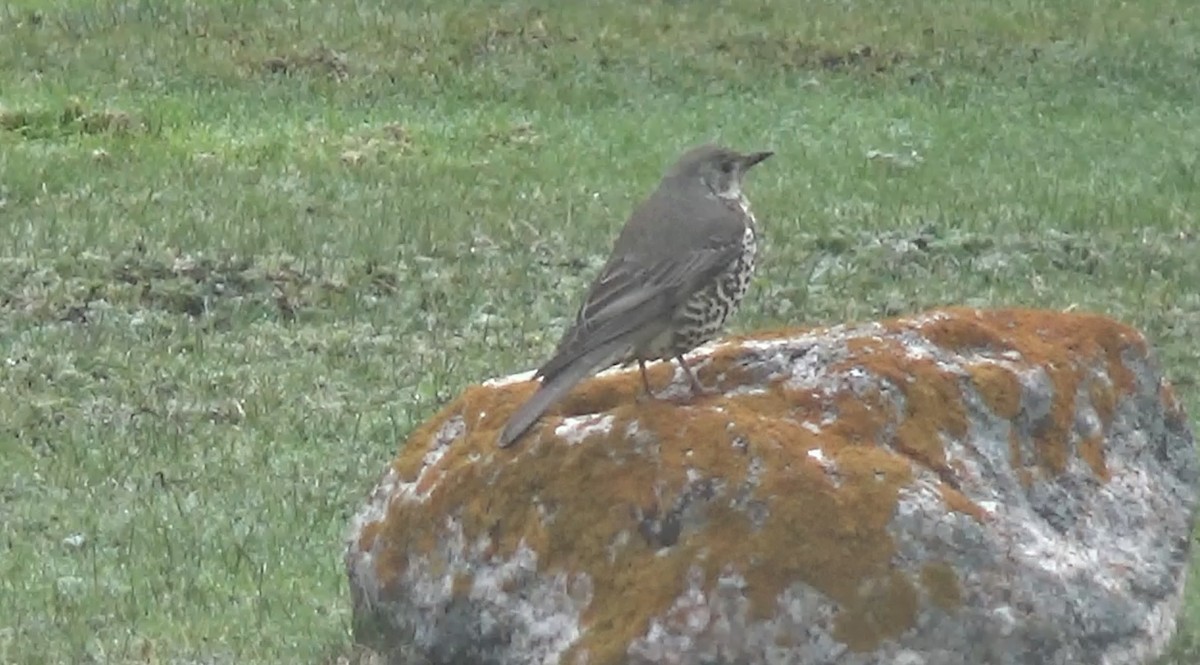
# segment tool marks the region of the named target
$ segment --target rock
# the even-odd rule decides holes
[[[1189,557],[1197,484],[1196,450],[1184,413],[1141,334],[1100,316],[1019,310],[946,309],[907,319],[726,340],[691,354],[702,382],[720,391],[687,404],[634,400],[640,385],[636,369],[610,371],[585,383],[510,450],[494,444],[507,416],[534,388],[527,375],[470,388],[408,439],[352,526],[346,557],[358,639],[394,656],[391,662],[468,665],[783,664],[1144,664],[1160,653],[1175,629]],[[688,384],[672,364],[655,363],[650,378],[683,396]]]

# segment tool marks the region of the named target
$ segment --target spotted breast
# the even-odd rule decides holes
[[[697,292],[677,309],[673,318],[671,339],[667,349],[663,349],[663,358],[686,353],[718,336],[729,318],[736,310],[747,292],[756,264],[758,241],[755,221],[746,199],[739,196],[732,204],[737,205],[745,214],[746,226],[742,241],[741,253],[717,279]]]

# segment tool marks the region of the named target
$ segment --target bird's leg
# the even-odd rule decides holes
[[[675,358],[682,368],[689,381],[692,391],[692,397],[698,397],[704,395],[708,392],[701,384],[690,367],[684,359],[683,354],[676,354]]]
[[[641,377],[644,389],[644,393],[638,396],[638,400],[641,401],[657,398],[651,387],[645,365],[645,361],[639,357],[638,362]]]
[[[702,396],[710,393],[701,384],[691,368],[684,359],[682,354],[677,354],[675,358],[682,368],[689,382],[692,395],[680,398],[663,398],[656,394],[651,387],[644,360],[639,357],[638,362],[644,390],[638,397],[638,402],[653,399],[661,399],[672,402],[685,403],[696,397]]]

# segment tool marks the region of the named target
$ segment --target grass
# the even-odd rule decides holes
[[[949,304],[1090,308],[1130,322],[1148,333],[1191,413],[1199,412],[1200,200],[1199,19],[1190,0],[942,0],[554,2],[315,0],[20,0],[0,4],[0,636],[0,661],[18,663],[325,663],[352,654],[341,542],[349,519],[407,432],[466,384],[535,365],[550,348],[629,208],[682,148],[707,139],[778,151],[748,185],[767,238],[764,263],[735,328],[855,321]],[[1193,584],[1167,665],[1200,662],[1200,586]]]

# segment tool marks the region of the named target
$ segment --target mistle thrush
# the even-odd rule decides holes
[[[646,361],[676,359],[683,368],[694,395],[705,391],[682,355],[716,336],[745,295],[755,264],[757,241],[756,223],[741,188],[747,170],[774,154],[768,151],[743,154],[719,146],[705,145],[688,150],[665,174],[655,191],[635,209],[618,237],[606,264],[592,283],[572,325],[566,331],[551,358],[534,375],[542,380],[538,391],[513,414],[498,439],[501,447],[509,446],[580,381],[612,365],[638,362],[645,393],[653,395],[645,369]]]

